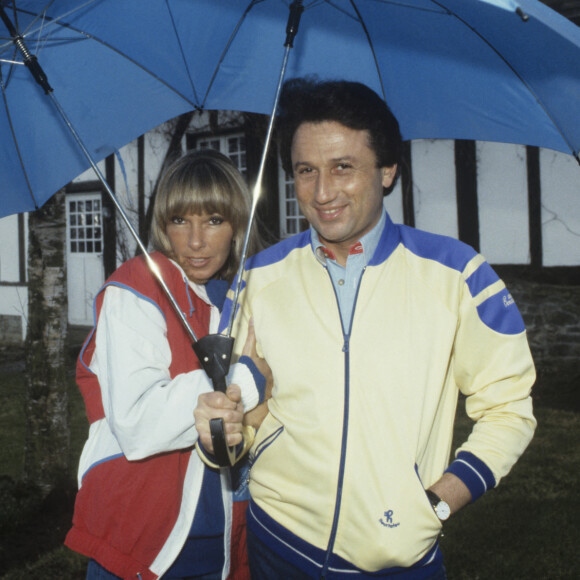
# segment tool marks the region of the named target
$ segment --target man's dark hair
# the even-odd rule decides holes
[[[285,81],[280,97],[277,122],[281,157],[284,170],[289,174],[293,173],[291,158],[291,146],[295,132],[302,123],[309,122],[316,123],[326,121],[336,121],[353,130],[367,130],[370,135],[369,145],[376,155],[378,167],[389,167],[400,163],[402,140],[398,122],[388,106],[373,90],[361,83],[345,81],[323,81],[313,78],[296,78]]]

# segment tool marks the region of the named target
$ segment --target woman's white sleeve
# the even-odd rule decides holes
[[[96,332],[96,348],[89,368],[98,376],[106,418],[113,433],[127,458],[131,460],[141,459],[155,454],[194,446],[198,438],[193,415],[199,394],[212,391],[212,384],[203,369],[178,375],[172,380],[169,372],[172,356],[166,336],[166,324],[163,314],[155,304],[126,289],[110,286],[106,290]]]

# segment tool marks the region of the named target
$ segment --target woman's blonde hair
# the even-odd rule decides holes
[[[241,258],[242,249],[251,203],[251,196],[244,179],[230,159],[215,150],[204,150],[186,154],[171,165],[163,175],[157,191],[154,208],[151,236],[153,248],[170,258],[174,258],[166,229],[172,218],[189,214],[217,213],[231,224],[233,231],[232,246],[230,254],[224,266],[215,276],[227,280],[231,283],[238,269]],[[248,255],[255,253],[263,247],[255,227],[253,226],[248,248]]]

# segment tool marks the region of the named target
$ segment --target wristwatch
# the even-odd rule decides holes
[[[426,490],[427,495],[438,518],[442,521],[446,521],[450,516],[450,508],[448,504],[440,498],[437,494],[430,490]]]

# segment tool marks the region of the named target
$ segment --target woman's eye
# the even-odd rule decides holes
[[[211,216],[209,220],[209,223],[212,225],[221,225],[225,220],[223,217],[219,216]]]
[[[185,219],[179,216],[173,216],[170,221],[173,224],[178,224],[176,225],[183,224]]]

